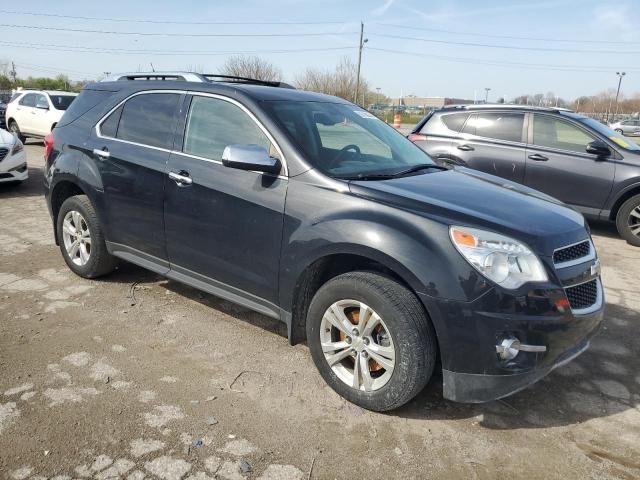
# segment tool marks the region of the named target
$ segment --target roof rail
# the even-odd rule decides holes
[[[571,111],[570,109],[559,107],[536,106],[532,105],[514,104],[452,104],[450,105],[445,105],[442,109],[521,109],[545,111],[557,112],[562,111]]]
[[[182,81],[202,83],[216,81],[234,83],[239,83],[259,85],[294,89],[294,87],[283,82],[259,80],[247,77],[218,74],[203,74],[191,72],[170,71],[172,72],[146,72],[124,73],[109,75],[102,80],[103,82],[112,81],[156,80],[167,80]]]

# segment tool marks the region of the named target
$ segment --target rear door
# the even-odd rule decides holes
[[[168,267],[164,236],[163,193],[166,165],[172,148],[179,102],[182,97],[180,92],[167,91],[161,92],[140,92],[132,96],[116,108],[99,123],[91,139],[94,159],[103,184],[103,200],[101,206],[106,213],[107,231],[114,250],[124,253],[145,257],[154,264],[166,263]],[[154,269],[150,263],[149,268]]]
[[[525,167],[526,129],[524,113],[507,111],[493,112],[480,111],[472,114],[466,122],[459,137],[453,143],[451,147],[451,155],[461,163],[475,169],[510,180],[520,183],[524,183]]]
[[[35,107],[38,94],[34,93],[28,93],[19,100],[16,109],[15,119],[20,129],[23,133],[35,134],[35,121],[36,109]]]
[[[250,112],[235,100],[218,95],[194,94],[190,102],[182,142],[170,156],[165,177],[165,226],[168,256],[175,277],[193,283],[194,278],[202,289],[227,297],[235,295],[252,302],[252,308],[273,316],[277,314],[278,276],[285,201],[288,181],[284,169],[279,176],[224,167],[221,160],[224,147],[235,144],[256,144],[264,147],[286,165],[280,150],[266,130]],[[168,177],[169,172],[189,178],[189,184],[179,183]]]
[[[548,194],[564,202],[574,206],[584,213],[590,215],[598,215],[611,191],[615,172],[615,162],[586,152],[587,145],[597,139],[595,135],[573,122],[554,114],[534,113],[532,117],[527,154],[527,163],[525,185]]]
[[[455,163],[456,156],[452,154],[452,146],[460,131],[463,127],[469,116],[469,112],[462,112],[446,113],[438,114],[437,112],[431,114],[427,120],[418,131],[413,132],[408,138],[425,151],[439,164],[444,164]]]

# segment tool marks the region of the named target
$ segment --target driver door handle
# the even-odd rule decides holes
[[[182,171],[179,173],[173,172],[169,172],[168,174],[169,178],[170,178],[176,182],[179,186],[186,186],[191,185],[193,181],[191,177],[189,176],[187,172]]]
[[[93,149],[93,154],[94,154],[102,159],[107,159],[110,157],[110,153],[107,150]]]
[[[535,161],[548,161],[548,157],[545,156],[540,154],[531,154],[533,155],[529,155],[528,158]]]
[[[458,149],[464,151],[473,151],[474,149],[475,148],[467,144],[462,144],[457,146]]]

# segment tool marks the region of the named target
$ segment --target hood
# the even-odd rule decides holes
[[[0,145],[13,145],[15,141],[15,138],[13,134],[5,130],[0,128]]]
[[[556,248],[583,240],[588,237],[584,217],[578,212],[549,196],[516,183],[466,168],[456,168],[448,171],[440,171],[380,181],[354,181],[349,184],[353,193],[417,212],[444,223],[483,228],[507,235],[524,242],[540,254],[551,255]]]

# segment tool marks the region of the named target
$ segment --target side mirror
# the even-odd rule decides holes
[[[222,162],[224,166],[243,170],[253,171],[257,171],[275,174],[279,173],[281,169],[281,164],[279,160],[270,156],[268,151],[263,147],[253,144],[247,145],[229,145],[225,147],[222,157]]]
[[[611,151],[608,145],[602,141],[597,140],[590,143],[586,146],[586,152],[592,154],[603,157],[611,155]]]
[[[49,109],[49,105],[47,103],[39,102],[36,104],[36,108],[40,109],[47,110]]]

